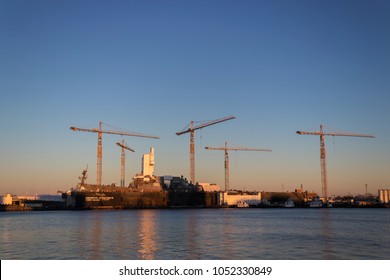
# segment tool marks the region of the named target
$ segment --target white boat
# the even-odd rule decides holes
[[[238,201],[237,203],[237,207],[240,208],[248,208],[249,206],[249,204],[244,201]]]
[[[315,199],[311,200],[313,201],[308,202],[309,206],[309,207],[314,208],[324,207],[323,206],[323,204],[321,200],[317,198]]]
[[[295,206],[295,204],[293,200],[289,199],[286,201],[285,200],[284,207],[287,208],[294,208]]]

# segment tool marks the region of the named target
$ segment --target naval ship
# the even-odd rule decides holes
[[[63,194],[68,208],[73,209],[125,209],[160,208],[197,207],[218,207],[217,192],[211,192],[205,191],[201,185],[192,183],[182,176],[154,176],[154,150],[152,146],[149,153],[143,155],[142,162],[142,169],[141,173],[134,176],[128,187],[119,187],[114,184],[110,185],[86,184],[87,172],[87,168],[83,170],[80,180],[76,187]]]

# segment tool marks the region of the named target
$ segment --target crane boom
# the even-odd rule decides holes
[[[194,125],[194,121],[190,121],[189,128],[175,133],[177,134],[175,135],[181,135],[189,132],[190,134],[190,180],[194,185],[195,183],[195,150],[194,131],[198,129],[199,129],[219,123],[230,120],[235,118],[235,116],[230,116],[226,117],[206,122],[202,124],[195,126]]]
[[[335,132],[324,132],[323,127],[323,125],[320,125],[320,131],[309,132],[305,131],[297,131],[296,133],[300,135],[315,135],[320,136],[320,157],[321,171],[322,187],[322,191],[325,202],[327,204],[328,196],[327,189],[328,191],[327,180],[327,174],[326,155],[325,140],[325,136],[341,136],[356,137],[375,138],[375,136],[370,134],[347,133]]]
[[[312,132],[298,131],[295,133],[302,135],[315,135],[334,136],[345,136],[356,137],[360,137],[375,138],[375,136],[374,135],[366,134],[349,133],[329,132],[324,132],[318,131]]]
[[[210,150],[221,150],[225,151],[225,189],[226,193],[228,191],[230,187],[229,174],[229,157],[228,152],[229,150],[238,151],[259,151],[270,152],[273,150],[269,149],[250,148],[244,147],[228,147],[228,145],[226,141],[225,143],[225,147],[205,147],[205,149]]]
[[[226,117],[204,123],[197,126],[193,126],[193,121],[191,121],[190,126],[188,129],[177,132],[176,131],[176,135],[181,135],[195,130],[199,129],[215,124],[229,120],[233,119],[236,117],[234,116],[230,116]]]
[[[114,134],[124,136],[131,136],[149,138],[160,139],[159,137],[154,135],[150,135],[138,133],[129,132],[116,130],[104,130],[100,128],[94,128],[90,129],[74,127],[70,127],[71,130],[75,131],[88,132],[97,133]]]
[[[205,149],[212,150],[225,150],[242,151],[263,151],[270,152],[273,150],[269,149],[261,149],[255,148],[237,147],[231,147],[227,148],[223,147],[205,147]]]
[[[159,137],[157,136],[138,133],[135,133],[117,130],[108,130],[102,129],[102,122],[99,122],[99,127],[90,129],[84,128],[79,128],[73,126],[69,128],[74,131],[87,132],[97,133],[98,134],[97,155],[97,171],[96,182],[98,186],[100,186],[102,182],[102,137],[103,133],[108,134],[113,134],[125,136],[131,136],[149,138],[159,139]]]
[[[135,152],[133,149],[127,146],[126,145],[119,142],[115,143],[120,147],[123,147],[121,148],[126,149],[130,151]]]

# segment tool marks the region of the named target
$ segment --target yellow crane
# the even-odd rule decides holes
[[[323,125],[320,125],[320,131],[309,132],[303,131],[297,131],[296,133],[300,135],[319,135],[320,137],[320,161],[321,167],[322,189],[322,194],[326,204],[328,200],[327,185],[327,174],[326,157],[325,140],[325,136],[339,136],[356,137],[360,137],[375,138],[375,136],[368,134],[347,133],[333,132],[324,132],[323,127]]]
[[[124,187],[125,185],[125,149],[130,151],[135,152],[132,148],[128,147],[123,138],[120,144],[120,142],[115,143],[120,147],[121,147],[121,179],[120,183],[121,187]]]
[[[178,136],[189,132],[190,134],[190,181],[194,184],[196,183],[195,178],[195,150],[194,135],[194,131],[196,130],[222,122],[236,118],[233,116],[229,116],[211,121],[205,122],[199,125],[195,126],[194,125],[194,121],[191,121],[188,129],[185,129],[176,133]]]
[[[70,127],[70,129],[74,131],[87,132],[97,133],[98,134],[97,155],[97,172],[96,181],[98,186],[100,186],[102,182],[102,137],[103,133],[108,134],[114,134],[124,136],[131,136],[149,138],[159,139],[159,137],[157,136],[138,133],[135,133],[117,130],[107,130],[102,128],[102,122],[99,122],[99,127],[90,129],[74,127]]]
[[[221,150],[225,151],[225,191],[227,191],[230,189],[229,176],[229,157],[228,152],[229,150],[236,151],[259,151],[270,152],[273,150],[269,149],[250,148],[244,147],[228,147],[228,143],[226,141],[225,143],[225,147],[205,147],[205,149],[210,150]]]

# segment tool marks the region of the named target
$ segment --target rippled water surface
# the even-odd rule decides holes
[[[144,210],[90,211],[5,212],[0,212],[0,259],[7,259],[390,259],[390,209],[335,209],[212,209]]]

